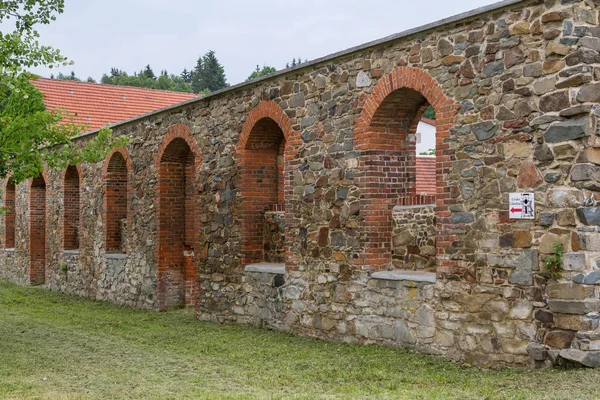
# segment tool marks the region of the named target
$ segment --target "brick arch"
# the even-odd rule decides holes
[[[161,143],[155,156],[155,166],[158,167],[163,157],[165,151],[171,142],[176,138],[183,139],[187,144],[194,155],[196,165],[201,165],[201,152],[194,137],[193,136],[189,127],[183,124],[176,124],[169,127]]]
[[[62,171],[63,203],[63,216],[62,220],[63,236],[63,250],[79,250],[79,240],[81,232],[81,188],[83,180],[83,170],[81,164],[74,165],[70,165]],[[77,182],[68,175],[69,171],[77,172]]]
[[[286,151],[294,152],[294,137],[297,136],[292,127],[292,120],[287,116],[282,108],[276,102],[264,100],[260,102],[248,115],[244,123],[240,137],[238,142],[237,151],[239,153],[245,149],[251,132],[259,121],[266,118],[273,120],[279,127],[282,131],[286,143],[286,147],[290,147]]]
[[[29,271],[30,283],[34,285],[45,283],[46,277],[46,241],[47,221],[46,204],[48,180],[47,174],[44,172],[36,178],[30,178],[27,183],[30,188],[29,211],[29,250],[30,266]]]
[[[110,161],[115,154],[119,152],[125,161],[128,172],[131,174],[133,170],[132,162],[127,148],[114,148],[105,158],[102,171],[102,177],[105,181]]]
[[[292,179],[291,172],[297,164],[296,155],[301,142],[299,133],[293,130],[293,122],[279,105],[272,101],[262,101],[247,115],[236,149],[237,160],[240,174],[238,186],[244,200],[239,204],[242,223],[241,240],[243,264],[262,262],[287,262],[287,268],[294,268],[289,264],[291,233],[295,221],[288,217],[295,206],[290,197],[292,193]],[[264,223],[265,211],[285,210],[284,246],[273,250],[265,240]],[[260,135],[262,140],[256,140],[255,135]]]
[[[130,226],[131,220],[130,210],[131,206],[130,194],[132,191],[132,163],[127,148],[115,148],[105,159],[102,174],[105,190],[103,203],[105,216],[104,221],[105,252],[110,253],[127,253],[127,239],[126,241],[127,226]]]
[[[452,165],[453,155],[449,145],[443,140],[450,136],[449,132],[460,107],[458,103],[446,96],[437,81],[425,71],[411,67],[399,67],[381,78],[365,101],[361,114],[355,121],[354,132],[354,144],[360,155],[359,187],[362,193],[360,211],[363,218],[363,231],[365,235],[365,248],[356,263],[363,268],[378,270],[391,268],[391,234],[392,226],[391,213],[394,205],[412,205],[429,203],[433,198],[420,199],[416,195],[416,162],[414,138],[409,135],[415,135],[417,125],[425,109],[430,105],[435,109],[437,118],[436,147],[436,167],[437,177],[435,197],[438,239],[438,259],[445,258],[442,254],[445,248],[451,246],[454,238],[446,233],[445,225],[449,223],[450,188],[446,176]],[[393,107],[405,107],[404,111],[393,116]],[[392,116],[386,121],[382,113]],[[406,118],[402,125],[398,118]]]
[[[189,128],[181,123],[170,127],[162,141],[155,156],[155,167],[158,174],[157,197],[157,238],[156,253],[158,282],[157,293],[160,310],[194,305],[199,291],[199,279],[198,268],[195,261],[200,238],[198,216],[198,194],[200,186],[198,180],[198,171],[201,165],[201,152]]]

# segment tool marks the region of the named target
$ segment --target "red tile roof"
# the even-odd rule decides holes
[[[87,131],[95,130],[105,125],[124,121],[154,111],[198,97],[198,95],[191,93],[183,93],[132,87],[41,78],[30,81],[44,95],[44,102],[48,110],[60,108],[70,113],[76,123],[84,124],[88,127]]]
[[[417,194],[436,195],[436,160],[435,156],[416,156],[416,188]]]

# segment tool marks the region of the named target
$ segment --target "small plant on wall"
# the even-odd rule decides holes
[[[562,277],[563,273],[563,243],[558,242],[553,245],[553,251],[554,253],[546,258],[544,263],[545,265],[545,269],[549,274],[552,279],[558,279]]]

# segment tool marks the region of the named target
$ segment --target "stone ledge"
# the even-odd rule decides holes
[[[127,259],[127,254],[123,253],[106,253],[105,256],[106,259]]]
[[[401,270],[393,270],[391,271],[381,271],[373,273],[371,276],[372,279],[382,280],[405,281],[422,282],[435,283],[437,279],[435,273],[423,271]]]
[[[257,263],[255,264],[250,264],[245,266],[244,271],[247,272],[253,272],[286,275],[285,264],[283,263]]]
[[[13,253],[15,252],[15,248],[5,248],[4,251],[7,252]]]
[[[80,253],[80,251],[78,250],[63,250],[63,253],[67,255],[79,255]]]

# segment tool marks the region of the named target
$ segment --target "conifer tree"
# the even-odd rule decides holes
[[[219,62],[215,55],[215,51],[211,50],[197,60],[197,64],[192,73],[192,88],[195,94],[207,90],[211,92],[219,90],[229,86],[226,80],[223,66]]]

